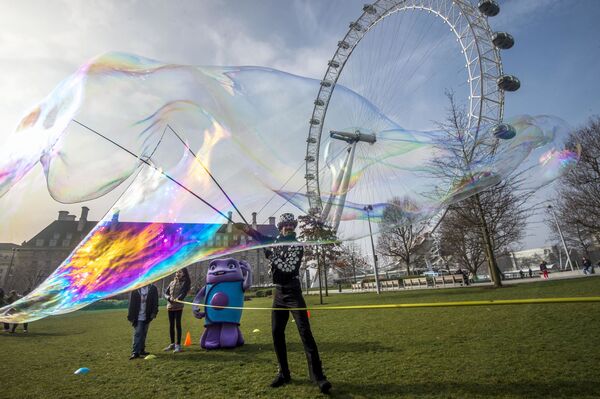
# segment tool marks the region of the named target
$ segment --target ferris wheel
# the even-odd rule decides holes
[[[343,76],[342,72],[366,38],[382,23],[410,11],[418,11],[442,22],[451,32],[460,49],[460,57],[464,64],[461,72],[468,96],[465,100],[468,120],[466,134],[472,140],[477,140],[480,130],[492,128],[495,137],[508,138],[515,130],[509,125],[502,123],[506,91],[517,91],[521,84],[515,76],[503,74],[500,50],[512,48],[514,41],[513,37],[505,32],[493,32],[488,23],[488,17],[496,16],[501,11],[495,0],[482,0],[476,6],[468,0],[379,0],[371,4],[364,5],[361,16],[350,24],[346,34],[337,44],[337,49],[329,62],[318,92],[309,124],[306,152],[306,193],[311,213],[329,219],[334,228],[338,227],[344,202],[346,201],[346,188],[349,182],[355,153],[360,146],[378,146],[378,132],[359,127],[349,130],[330,129],[325,137],[322,132],[328,121],[328,111],[335,100],[334,91]],[[337,203],[343,205],[335,210],[331,210],[331,201],[323,200],[323,195],[328,195],[321,178],[323,158],[322,137],[343,141],[348,145],[342,170],[333,180],[338,187],[342,185]],[[402,36],[390,39],[397,43],[402,42]]]

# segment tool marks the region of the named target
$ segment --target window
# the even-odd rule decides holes
[[[44,245],[44,240],[42,239],[37,239],[35,245],[38,247],[40,247]]]
[[[56,239],[53,239],[49,240],[49,246],[51,247],[55,247],[57,243],[57,240]]]
[[[66,239],[62,241],[62,246],[64,247],[68,247],[70,244],[70,239]]]
[[[60,237],[60,233],[56,232],[53,234],[53,238],[56,240],[58,240]]]
[[[73,235],[71,234],[73,233],[67,233],[65,238],[67,239],[71,239]]]

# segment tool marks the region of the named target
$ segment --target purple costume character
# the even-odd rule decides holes
[[[202,313],[198,306],[193,306],[192,310],[196,318],[205,318],[205,330],[201,338],[200,344],[203,349],[233,348],[244,344],[244,339],[239,328],[244,298],[244,291],[250,287],[252,282],[252,275],[249,263],[230,258],[211,261],[209,265],[205,287],[200,290],[194,299],[194,303],[201,303],[206,305],[235,307],[241,309],[228,309],[205,307]]]

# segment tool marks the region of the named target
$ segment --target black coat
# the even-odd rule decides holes
[[[270,264],[273,282],[275,284],[287,285],[299,281],[299,272],[302,261],[304,250],[303,246],[297,245],[284,245],[265,249],[265,257],[269,260]],[[273,243],[286,242],[297,242],[295,234],[288,236],[283,236],[279,235]]]
[[[146,299],[146,321],[148,322],[155,318],[159,310],[158,305],[158,291],[155,285],[150,285],[149,288],[148,295]],[[138,288],[137,290],[131,291],[129,303],[128,314],[127,318],[131,323],[136,324],[138,320],[139,314],[141,299]]]

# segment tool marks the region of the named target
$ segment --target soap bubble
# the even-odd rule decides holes
[[[122,185],[129,185],[102,220],[52,274],[28,296],[0,310],[1,321],[23,322],[79,309],[95,301],[144,286],[192,263],[271,244],[267,241],[249,241],[232,225],[256,211],[262,220],[284,212],[309,213],[304,174],[308,121],[320,82],[269,68],[251,67],[197,67],[163,63],[123,53],[108,53],[87,62],[58,86],[24,118],[0,153],[0,196],[4,195],[40,161],[44,171],[50,195],[59,202],[74,203],[99,198]],[[455,171],[455,178],[443,180],[436,160],[455,157],[442,130],[416,131],[405,129],[356,92],[338,84],[334,103],[329,104],[319,151],[321,200],[329,212],[326,219],[332,223],[339,213],[338,240],[357,240],[368,234],[367,220],[373,221],[376,234],[385,208],[400,204],[411,222],[427,219],[445,207],[485,189],[518,172],[532,177],[530,186],[534,189],[552,181],[576,165],[578,153],[563,146],[567,130],[554,118],[525,116],[505,121],[515,126],[515,138],[500,141],[493,136],[491,125],[481,130],[478,140],[489,140],[496,148],[491,156],[474,160]],[[330,130],[375,135],[375,143],[357,143],[350,171],[348,157],[352,144],[329,137]],[[218,233],[224,224],[230,226],[232,237]],[[347,123],[353,110],[359,110],[360,116]]]

